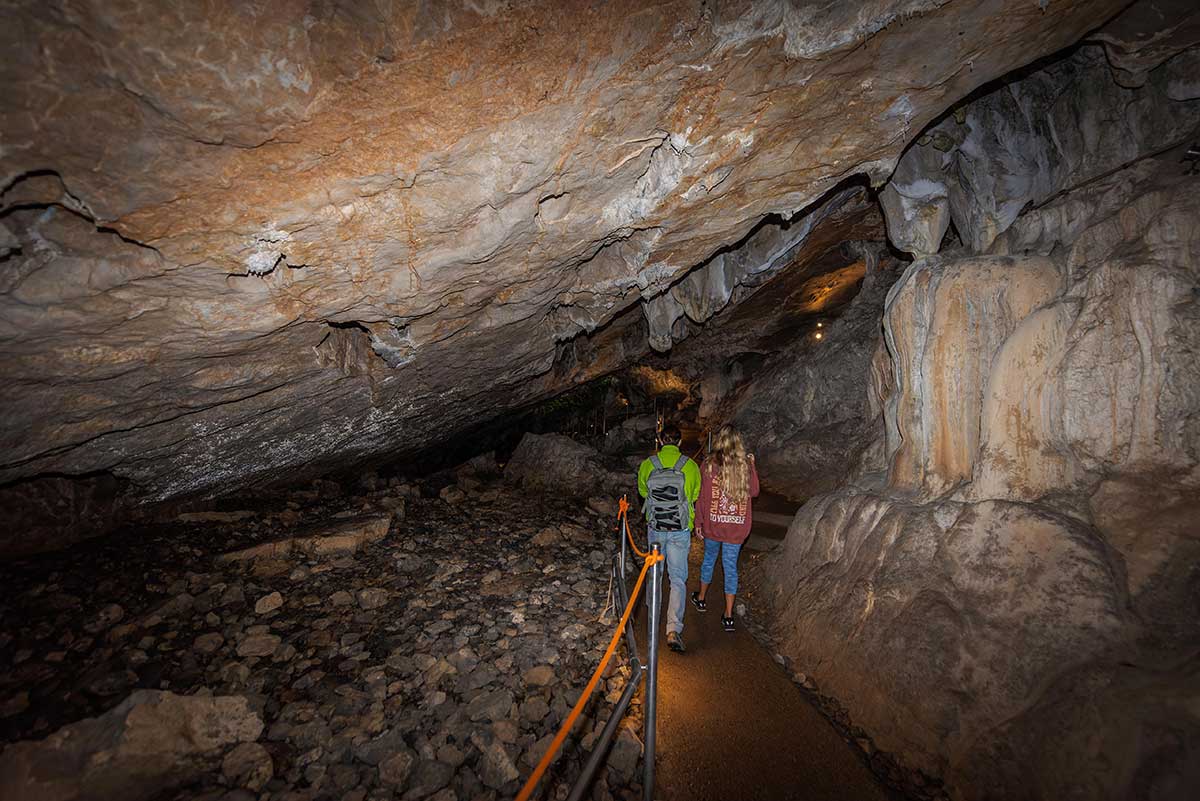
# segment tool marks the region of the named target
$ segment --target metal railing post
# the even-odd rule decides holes
[[[657,678],[662,584],[664,564],[661,560],[661,546],[655,542],[652,546],[652,552],[657,559],[650,569],[650,583],[647,601],[649,606],[647,671],[644,716],[645,723],[644,740],[644,773],[643,784],[645,801],[653,801],[654,794],[656,729]]]
[[[600,736],[596,741],[592,751],[566,801],[581,801],[584,793],[591,785],[591,781],[601,761],[607,754],[617,728],[624,716],[626,710],[644,674],[641,666],[636,666],[631,674],[625,689]]]
[[[622,515],[622,526],[620,534],[622,543],[619,560],[617,583],[620,599],[620,608],[623,609],[629,603],[628,592],[625,581],[626,573],[626,565],[629,542],[627,527],[627,518]],[[634,629],[634,622],[631,616],[626,625],[626,636],[630,659],[633,666],[641,666]]]

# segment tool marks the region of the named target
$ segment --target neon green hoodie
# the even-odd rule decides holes
[[[701,480],[701,475],[698,465],[689,458],[682,471],[685,478],[685,492],[689,502],[689,529],[694,529],[695,509],[695,504],[699,496]],[[673,467],[682,455],[679,449],[676,445],[666,445],[658,452],[659,460],[664,467]],[[638,487],[641,497],[645,498],[647,494],[647,480],[654,468],[652,460],[648,458],[642,462],[638,472]]]

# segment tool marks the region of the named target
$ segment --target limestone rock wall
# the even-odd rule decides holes
[[[630,351],[589,345],[610,324],[646,336],[617,318],[667,291],[697,318],[719,307],[730,282],[713,270],[670,289],[769,218],[790,219],[853,175],[886,178],[907,141],[942,110],[984,83],[1073,42],[1126,4],[1112,0],[1041,4],[1018,0],[891,0],[810,6],[780,0],[489,4],[458,3],[316,4],[283,0],[174,5],[66,0],[9,3],[2,28],[0,192],[0,367],[3,373],[0,480],[107,472],[130,483],[140,498],[158,500],[264,484],[428,446],[480,421],[622,366]]]
[[[1142,157],[1176,146],[1189,138],[1200,123],[1200,104],[1172,97],[1170,70],[1158,68],[1137,89],[1118,85],[1100,47],[1086,45],[1071,56],[1018,79],[1006,81],[997,89],[955,110],[924,133],[906,153],[881,197],[888,212],[889,233],[896,246],[919,255],[937,253],[950,221],[971,252],[984,253],[1029,205],[1040,206],[1058,193],[1100,177]]]
[[[1200,200],[1195,177],[1184,174],[1179,148],[1095,175],[1079,172],[1065,191],[1035,206],[1013,220],[983,214],[961,244],[915,260],[889,291],[881,319],[891,381],[864,380],[871,408],[882,408],[884,473],[858,475],[852,484],[813,499],[801,510],[765,574],[780,648],[884,748],[914,768],[943,777],[952,798],[1185,799],[1194,792],[1200,728],[1195,681],[1200,627],[1196,566],[1200,560],[1200,285]],[[1045,163],[1032,158],[1018,180],[977,183],[971,209],[999,209],[1003,187],[1032,186]],[[1196,131],[1195,106],[1179,107],[1160,94],[1147,116],[1192,121],[1171,136],[1184,140]],[[891,231],[914,231],[913,241],[932,242],[939,237],[910,227],[903,208],[885,206]],[[1001,116],[971,135],[992,142],[1027,116]],[[1140,140],[1123,144],[1116,161],[1155,149]],[[1096,78],[1085,70],[1062,90],[1086,92]],[[1022,96],[1019,83],[996,90],[1009,99]],[[975,102],[994,109],[999,100],[988,95]],[[1162,72],[1150,71],[1146,88],[1161,80]],[[964,119],[980,119],[969,105]]]
[[[880,365],[884,372],[874,370],[883,348],[880,318],[888,290],[897,279],[900,268],[895,262],[880,263],[877,254],[871,254],[862,289],[841,316],[820,329],[811,326],[807,335],[788,346],[755,372],[734,400],[727,414],[752,444],[763,485],[780,494],[799,500],[836,489],[857,473],[882,469],[883,408],[867,388],[874,380],[890,381],[890,366]],[[823,334],[820,340],[813,338],[818,329]]]

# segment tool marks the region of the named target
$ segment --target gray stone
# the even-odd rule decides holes
[[[454,774],[454,768],[447,764],[431,759],[421,759],[412,774],[409,782],[409,786],[403,797],[407,801],[413,801],[426,798],[449,784]]]
[[[495,722],[508,719],[513,703],[513,694],[507,690],[501,689],[480,694],[467,704],[465,712],[470,719],[474,721],[486,720]]]
[[[624,779],[628,780],[634,776],[642,751],[642,743],[627,722],[621,728],[613,743],[607,762],[610,769],[614,771]]]
[[[481,758],[479,769],[481,781],[487,786],[496,790],[500,790],[521,776],[507,751],[499,740],[494,739],[489,742],[485,742],[484,738],[478,735],[472,735],[472,741],[481,752]]]

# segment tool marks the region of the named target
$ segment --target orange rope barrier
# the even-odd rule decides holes
[[[631,529],[628,524],[628,515],[629,504],[626,496],[622,496],[619,502],[618,523],[619,525],[623,517],[626,524],[625,529],[632,549],[638,557],[645,558],[649,556],[648,552],[640,550],[633,538]]]
[[[596,670],[581,694],[577,702],[519,794],[516,797],[516,801],[528,801],[536,786],[548,767],[594,691],[604,670],[607,666],[616,649],[635,604],[647,573],[653,564],[664,559],[663,555],[644,554],[646,558],[623,614],[615,629],[609,644]],[[619,515],[628,509],[625,502],[625,508]]]

